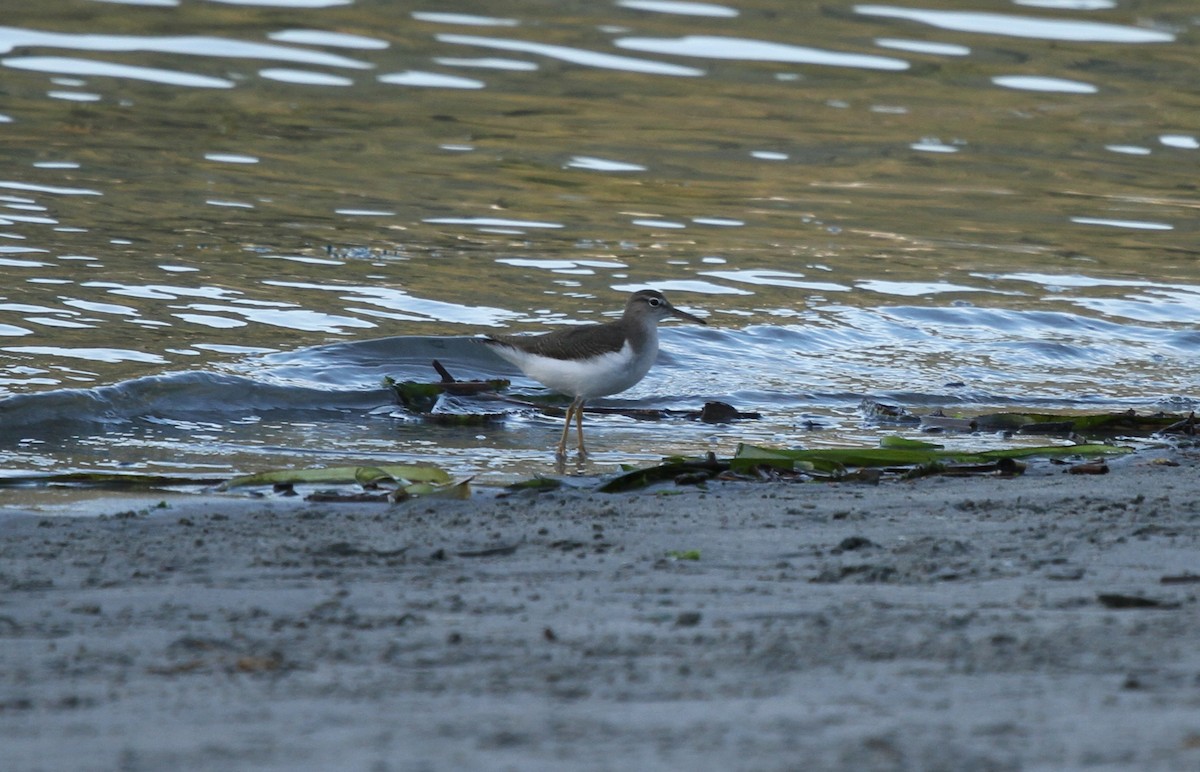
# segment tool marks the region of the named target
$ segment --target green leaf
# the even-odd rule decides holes
[[[976,452],[952,451],[940,449],[908,449],[886,448],[873,449],[831,448],[808,450],[771,449],[742,444],[731,462],[731,468],[738,472],[748,472],[763,464],[787,470],[797,469],[799,464],[808,463],[816,471],[836,471],[850,467],[903,467],[924,465],[939,462],[964,463],[977,463],[1004,458],[1016,459],[1032,457],[1060,458],[1074,456],[1117,455],[1133,452],[1130,448],[1100,444],[1013,448]]]
[[[409,485],[404,488],[404,492],[410,496],[425,498],[442,498],[464,500],[470,498],[471,492],[469,483],[472,478],[467,478],[452,484],[435,485],[428,482],[420,482]]]
[[[897,435],[889,435],[881,438],[880,443],[880,448],[893,449],[926,450],[943,449],[943,445],[924,441],[907,438]]]
[[[427,413],[432,410],[443,390],[438,384],[420,383],[411,381],[397,382],[389,378],[387,384],[392,390],[399,402],[408,410],[419,413]]]
[[[495,379],[483,381],[466,381],[446,380],[439,382],[421,382],[407,381],[399,382],[390,377],[384,377],[384,385],[392,391],[397,401],[410,411],[421,414],[430,414],[442,393],[465,396],[503,391],[509,387],[510,381],[503,379]],[[468,418],[473,417],[479,422],[490,419],[480,416],[468,416],[461,419],[464,423]]]
[[[292,470],[275,470],[237,477],[222,484],[221,489],[226,490],[241,487],[292,484],[364,484],[384,481],[413,483],[417,482],[448,483],[451,479],[450,475],[440,468],[428,465],[381,465],[373,466],[315,468]]]
[[[395,480],[392,476],[377,467],[358,467],[354,469],[354,482],[364,486],[384,482],[394,482]]]
[[[758,466],[764,465],[787,470],[793,470],[795,461],[793,454],[799,451],[789,451],[779,450],[741,443],[738,447],[731,462],[731,467],[734,471],[741,472],[749,471]]]

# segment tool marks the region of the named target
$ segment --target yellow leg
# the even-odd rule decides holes
[[[583,428],[583,409],[584,401],[580,398],[575,409],[575,415],[577,424],[578,444],[579,455],[582,459],[587,457],[587,452],[584,445]]]
[[[571,421],[572,415],[575,410],[575,402],[573,401],[567,409],[565,419],[563,430],[557,450],[556,456],[560,459],[565,459],[566,455],[566,445],[571,425]]]

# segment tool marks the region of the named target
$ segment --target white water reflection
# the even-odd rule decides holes
[[[4,212],[3,219],[9,222],[5,224],[12,224],[17,222],[35,224],[57,224],[58,220],[49,217],[29,215],[18,215],[11,212]]]
[[[951,44],[890,38],[879,38],[874,42],[881,47],[924,54],[950,56],[968,56],[972,50],[966,46]]]
[[[772,287],[788,287],[819,292],[852,292],[852,287],[836,283],[805,280],[805,274],[769,269],[733,270],[704,271],[700,274],[735,282]]]
[[[677,0],[618,0],[618,6],[634,10],[688,16],[698,16],[718,18],[732,18],[739,15],[739,10],[726,6],[708,3],[694,2],[685,2]]]
[[[484,88],[486,83],[479,80],[462,77],[422,71],[410,70],[409,71],[382,75],[378,77],[378,81],[389,84],[429,88],[480,89]]]
[[[338,266],[345,265],[345,261],[312,257],[300,255],[277,255],[265,254],[259,256],[263,259],[274,260],[281,260],[311,265],[334,266]]]
[[[67,101],[84,102],[97,102],[102,100],[102,96],[98,94],[85,92],[47,91],[47,96],[51,98]]]
[[[210,57],[276,60],[302,64],[359,69],[371,69],[372,64],[335,54],[267,43],[251,42],[205,35],[175,36],[147,36],[49,32],[9,27],[0,27],[0,54],[19,47],[58,48],[80,51],[129,52],[150,52]]]
[[[433,12],[413,12],[412,16],[415,20],[432,23],[471,26],[494,26],[511,27],[516,26],[520,23],[514,19],[501,18],[461,13]]]
[[[1137,279],[1133,280],[1096,277],[1080,274],[1051,274],[1031,272],[1018,272],[999,274],[974,273],[970,275],[989,280],[1000,280],[1030,282],[1041,285],[1048,290],[1058,292],[1066,288],[1103,287],[1168,287],[1172,285],[1157,284],[1145,280]]]
[[[58,220],[48,217],[28,215],[20,215],[10,212],[6,212],[3,216],[4,224],[10,225],[16,223],[41,224],[57,224]]]
[[[908,62],[900,59],[863,54],[842,53],[781,43],[721,36],[693,35],[679,38],[652,38],[630,37],[615,39],[614,44],[621,48],[663,54],[719,59],[797,63],[894,71],[906,70],[910,66]]]
[[[182,313],[175,313],[173,316],[188,323],[215,329],[231,329],[249,326],[247,322],[239,319],[234,319],[206,314]]]
[[[102,195],[101,191],[85,188],[73,188],[41,185],[37,184],[0,180],[0,188],[4,188],[34,192],[48,193],[58,195],[75,195],[98,196]]]
[[[82,282],[81,287],[104,289],[110,294],[144,299],[165,300],[174,300],[184,297],[194,297],[214,299],[226,299],[244,294],[239,290],[210,286],[189,287],[155,284],[135,285],[106,281]]]
[[[535,42],[453,34],[440,34],[435,37],[439,42],[492,48],[500,50],[517,51],[539,55],[584,66],[638,73],[688,77],[696,77],[706,74],[703,70],[689,67],[556,45]]]
[[[744,220],[730,218],[710,217],[693,217],[691,219],[694,224],[707,225],[721,227],[740,227],[746,224]],[[711,262],[711,259],[705,258],[705,262]]]
[[[947,144],[936,138],[923,138],[923,139],[910,145],[911,149],[923,152],[948,153],[955,153],[959,151],[959,148],[953,145]]]
[[[10,57],[0,60],[0,64],[12,68],[39,72],[122,78],[186,87],[203,88],[234,88],[234,82],[226,79],[158,68],[119,64],[84,58],[40,56]]]
[[[1104,148],[1112,152],[1133,155],[1149,155],[1153,152],[1148,148],[1140,146],[1130,145],[1106,145]]]
[[[65,311],[45,306],[21,303],[2,303],[0,306],[0,311],[19,313],[65,313],[75,315],[79,312],[69,311]]]
[[[96,313],[100,313],[124,316],[138,316],[139,312],[135,309],[129,306],[109,303],[104,303],[79,299],[67,298],[63,300],[63,305]]]
[[[990,288],[964,285],[943,281],[927,282],[878,280],[864,280],[855,283],[857,288],[882,294],[909,297],[916,297],[948,293],[988,293],[1004,295],[1016,295],[1021,293]]]
[[[267,280],[262,284],[278,287],[340,293],[341,299],[348,302],[372,305],[405,313],[397,316],[376,311],[377,316],[414,321],[434,321],[491,327],[503,326],[504,322],[519,318],[519,314],[503,309],[484,306],[470,306],[416,297],[401,290],[377,286],[346,286],[276,280]],[[366,313],[368,309],[346,307],[347,312]]]
[[[51,265],[45,262],[39,261],[26,260],[9,258],[0,258],[0,266],[21,268],[26,267],[43,267]]]
[[[276,81],[302,85],[308,85],[342,87],[352,86],[354,83],[353,79],[326,73],[283,68],[268,68],[259,71],[260,77]]]
[[[1117,5],[1116,0],[1012,0],[1017,5],[1031,7],[1061,10],[1076,10],[1085,11],[1114,9]]]
[[[125,349],[109,348],[77,348],[53,346],[19,346],[0,348],[0,350],[17,353],[63,357],[108,363],[135,362],[154,364],[166,364],[167,360],[160,356],[144,352]]]
[[[1084,82],[1052,77],[1040,76],[1027,76],[1011,75],[1009,76],[996,76],[992,78],[992,82],[1000,86],[1020,90],[1082,94],[1095,94],[1100,90],[1094,85]]]
[[[92,0],[95,2],[99,2],[128,5],[160,7],[175,7],[179,5],[180,0]]]
[[[222,4],[240,6],[253,6],[277,8],[310,9],[320,9],[351,5],[355,0],[208,0],[212,2]]]
[[[255,207],[253,204],[242,202],[213,199],[206,199],[205,202],[207,205],[221,207],[231,208],[254,209]]]
[[[188,311],[197,311],[209,315],[205,318],[213,321],[226,322],[239,316],[247,322],[267,325],[301,331],[345,334],[350,329],[368,329],[377,327],[374,323],[353,317],[318,312],[304,309],[286,308],[257,308],[238,305],[224,305],[200,303],[186,305]],[[192,314],[186,314],[194,322],[199,318]],[[185,314],[174,313],[174,317],[185,318]]]
[[[395,216],[397,212],[386,210],[370,210],[364,209],[340,208],[335,210],[336,214],[348,216],[377,217],[388,217]]]
[[[664,292],[690,292],[708,295],[751,295],[755,293],[746,290],[717,284],[703,280],[693,279],[664,279],[649,281],[637,284],[621,284],[611,285],[610,289],[620,292],[633,292],[648,287],[652,287]],[[676,305],[682,305],[674,301]]]
[[[632,224],[652,228],[675,229],[683,229],[687,227],[685,223],[674,221],[670,221],[658,219],[642,218],[632,219]]]
[[[255,164],[259,163],[259,159],[254,156],[244,154],[224,153],[215,153],[206,153],[204,157],[207,160],[221,163],[242,164]]]
[[[565,227],[559,223],[497,218],[479,217],[474,218],[468,217],[445,217],[441,218],[429,218],[421,221],[432,224],[457,224],[481,227],[498,227],[556,229]]]
[[[1160,143],[1168,147],[1183,149],[1200,149],[1200,143],[1195,136],[1185,135],[1166,134],[1159,137]]]
[[[576,272],[580,269],[604,268],[611,269],[626,269],[628,265],[621,262],[609,260],[582,259],[574,260],[552,259],[516,258],[499,258],[494,262],[515,267],[522,267],[543,269],[555,272],[567,271]]]
[[[1173,34],[1155,30],[1084,20],[1043,18],[984,12],[930,10],[903,8],[880,5],[859,5],[854,7],[855,12],[863,15],[902,19],[922,23],[942,29],[984,34],[1067,41],[1129,43],[1151,43],[1170,42],[1176,39]]]
[[[278,42],[306,45],[318,45],[322,46],[364,50],[378,50],[387,49],[390,45],[386,40],[354,34],[310,29],[291,29],[270,33],[267,37]]]
[[[1141,230],[1173,230],[1174,226],[1164,223],[1144,221],[1086,217],[1070,217],[1071,221],[1079,224],[1096,225]]]
[[[94,329],[96,325],[73,321],[57,317],[26,317],[26,321],[44,326],[71,329]]]
[[[609,172],[623,172],[646,171],[648,167],[633,163],[586,156],[575,156],[564,166],[572,168]]]
[[[434,61],[444,66],[531,72],[539,69],[536,63],[519,60],[490,57],[472,58],[434,57]]]
[[[1128,298],[1062,298],[1063,302],[1108,316],[1132,320],[1143,323],[1163,323],[1186,324],[1194,321],[1200,308],[1200,297],[1178,294],[1173,297],[1160,292],[1152,295],[1135,296]],[[1187,346],[1188,353],[1194,353],[1193,346]]]

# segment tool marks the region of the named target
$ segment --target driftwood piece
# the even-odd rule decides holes
[[[475,396],[483,394],[495,394],[509,387],[510,381],[503,379],[464,381],[456,380],[439,361],[433,360],[433,366],[441,378],[439,382],[396,381],[390,378],[385,379],[386,386],[391,390],[396,401],[410,411],[427,417],[434,415],[432,411],[439,397],[444,393],[456,396]]]
[[[1191,436],[1195,436],[1200,428],[1200,421],[1197,420],[1195,412],[1193,410],[1187,417],[1162,429],[1160,433],[1167,434],[1185,434]]]

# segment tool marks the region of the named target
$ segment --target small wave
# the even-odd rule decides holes
[[[125,422],[144,417],[180,418],[202,414],[234,414],[249,411],[312,411],[368,409],[388,401],[389,397],[382,388],[333,390],[294,385],[267,383],[236,375],[191,371],[138,378],[113,385],[87,389],[65,389],[11,396],[0,400],[0,436],[26,435],[32,427],[70,423],[105,424]]]

